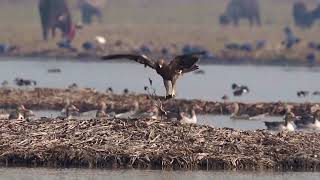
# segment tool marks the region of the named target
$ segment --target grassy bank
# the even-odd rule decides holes
[[[158,52],[164,47],[168,48],[173,54],[180,54],[183,46],[187,44],[200,45],[212,52],[221,60],[233,58],[241,62],[241,59],[250,59],[245,63],[254,63],[258,64],[261,62],[268,64],[268,61],[277,61],[279,65],[283,59],[287,64],[305,64],[305,56],[313,51],[308,49],[307,45],[309,41],[315,41],[315,37],[319,34],[320,29],[318,25],[309,30],[302,30],[293,28],[297,35],[302,38],[301,44],[291,50],[287,50],[280,44],[284,37],[282,30],[285,25],[293,25],[293,21],[291,15],[291,8],[293,1],[289,0],[281,1],[269,0],[271,1],[261,1],[263,26],[250,28],[247,22],[242,22],[239,28],[229,27],[222,27],[218,25],[218,17],[223,11],[226,5],[225,1],[221,2],[220,0],[182,1],[178,0],[172,1],[166,0],[161,2],[136,0],[130,1],[124,0],[120,1],[110,0],[104,9],[104,21],[102,25],[95,24],[79,31],[74,44],[80,51],[76,55],[57,48],[55,43],[59,40],[58,36],[54,41],[46,42],[42,41],[38,14],[35,0],[19,1],[15,3],[2,3],[0,7],[0,42],[8,42],[19,46],[20,49],[10,55],[16,56],[49,56],[53,57],[57,56],[78,58],[85,53],[81,49],[82,43],[86,41],[92,41],[96,35],[106,36],[107,44],[103,51],[98,52],[99,55],[108,53],[123,52],[131,52],[136,50],[143,45],[148,45],[154,52]],[[224,53],[224,45],[231,42],[242,43],[248,42],[252,43],[257,40],[268,40],[268,45],[262,50],[256,51],[249,53],[230,52]],[[74,6],[74,1],[70,1],[75,21],[79,21],[79,10]],[[315,5],[315,1],[307,1],[310,8]],[[93,54],[88,57],[94,58]],[[226,54],[232,57],[225,57]],[[320,54],[316,52],[316,57]]]

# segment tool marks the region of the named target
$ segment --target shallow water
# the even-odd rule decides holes
[[[319,84],[317,83],[320,78],[320,73],[319,69],[311,69],[304,67],[290,67],[250,66],[230,66],[202,65],[201,67],[206,73],[203,75],[187,74],[178,81],[178,98],[213,100],[219,100],[226,93],[233,100],[246,102],[267,101],[280,101],[303,102],[307,101],[316,102],[320,102],[320,96],[310,96],[306,98],[298,98],[295,93],[299,90],[306,90],[313,91],[320,90]],[[143,87],[148,84],[149,76],[153,81],[154,87],[159,95],[164,95],[164,89],[161,78],[154,71],[139,64],[133,63],[87,62],[44,60],[38,59],[34,60],[30,59],[26,59],[0,58],[0,82],[7,80],[11,83],[17,77],[36,80],[41,87],[55,87],[64,88],[73,83],[77,83],[81,87],[89,87],[104,91],[110,86],[119,93],[126,88],[135,92],[144,93]],[[241,97],[233,97],[230,86],[234,82],[248,86],[252,92]],[[60,68],[63,72],[55,74],[48,73],[47,70],[52,68]]]
[[[274,117],[276,116],[270,117],[264,117],[263,119],[255,120],[236,120],[230,119],[230,116],[214,115],[199,115],[197,116],[198,122],[198,124],[204,125],[208,125],[213,127],[222,128],[226,127],[229,128],[233,128],[243,130],[248,130],[265,129],[264,121],[283,121],[281,117]],[[45,110],[47,111],[40,110],[42,111],[34,111],[35,114],[37,118],[44,117],[56,117],[61,115],[62,114],[58,111]],[[93,113],[86,117],[90,118],[94,118],[95,114]]]
[[[265,117],[261,119],[257,120],[238,120],[230,119],[230,116],[224,116],[206,115],[198,115],[197,118],[198,120],[198,124],[207,125],[214,127],[221,128],[231,128],[243,130],[249,130],[266,129],[266,126],[264,125],[264,121],[283,121],[282,118],[283,117]]]
[[[148,170],[103,170],[81,169],[54,169],[32,168],[0,168],[0,180],[38,180],[42,179],[51,180],[95,180],[110,179],[114,180],[123,179],[139,180],[141,179],[164,180],[205,180],[214,179],[237,180],[264,180],[271,179],[278,180],[283,179],[298,180],[302,179],[315,180],[319,180],[320,173],[306,172],[243,172],[221,171],[170,171]]]

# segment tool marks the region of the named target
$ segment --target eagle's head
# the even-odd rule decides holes
[[[157,63],[158,68],[161,68],[159,69],[163,68],[164,64],[165,66],[165,61],[162,59],[160,59]]]

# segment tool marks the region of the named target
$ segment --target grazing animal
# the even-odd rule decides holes
[[[81,15],[82,23],[85,24],[90,25],[92,22],[93,17],[97,17],[98,20],[101,24],[103,16],[101,6],[102,8],[103,4],[99,2],[103,2],[100,0],[101,1],[93,0],[78,0],[78,5],[81,11]]]
[[[284,118],[284,122],[264,122],[268,130],[279,131],[294,131],[294,121],[296,118],[295,114],[291,112],[287,112]]]
[[[315,21],[320,18],[320,5],[319,5],[313,10],[308,10],[304,2],[295,2],[293,6],[292,13],[294,20],[295,25],[299,27],[304,29],[309,28],[311,28]]]
[[[55,36],[55,32],[56,28],[60,29],[62,33],[63,37],[65,37],[69,35],[72,31],[72,20],[69,8],[66,0],[39,0],[38,7],[41,21],[43,37],[44,40],[47,40],[49,31],[51,30],[52,35],[53,39]]]
[[[250,26],[254,25],[255,24],[260,26],[261,24],[260,13],[260,9],[258,0],[231,0],[227,6],[226,10],[225,11],[220,17],[219,21],[221,25],[227,25],[231,23],[232,21],[233,25],[238,26],[240,18],[247,19],[249,20]]]
[[[197,57],[197,55],[201,55],[204,53],[200,52],[198,53],[188,54],[184,55],[176,56],[172,61],[168,62],[162,59],[156,61],[144,55],[126,54],[120,54],[110,55],[102,57],[102,59],[106,60],[121,59],[126,59],[133,60],[137,62],[145,65],[145,67],[149,67],[155,69],[158,74],[163,78],[164,85],[166,90],[166,98],[174,98],[176,94],[176,83],[179,78],[180,77],[185,73],[191,72],[199,69],[198,65],[195,64],[199,61],[199,57]]]

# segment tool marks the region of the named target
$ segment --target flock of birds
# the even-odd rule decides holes
[[[140,110],[138,102],[134,102],[133,107],[126,111],[118,113],[113,112],[114,106],[113,102],[108,109],[105,102],[99,102],[99,108],[95,110],[84,112],[80,112],[79,108],[67,101],[65,106],[57,117],[57,119],[68,120],[73,119],[80,120],[96,118],[104,118],[110,120],[115,118],[119,119],[128,120],[151,119],[156,120],[165,120],[175,122],[179,122],[183,124],[197,124],[197,117],[194,106],[186,112],[180,110],[172,112],[164,110],[160,100],[154,100],[151,106],[150,106],[145,110]],[[295,115],[287,106],[287,111],[284,117],[284,121],[274,122],[275,121],[270,122],[266,121],[264,123],[268,130],[275,131],[293,131],[297,129],[300,130],[320,130],[320,105],[315,105],[310,108],[310,113],[303,114],[299,116]],[[0,120],[24,120],[29,121],[37,118],[34,112],[26,108],[22,104],[16,108],[17,109],[0,112]],[[231,114],[230,119],[235,120],[260,120],[266,117],[268,113],[252,116],[241,113],[238,103],[232,103],[233,113]],[[39,117],[42,119],[47,119],[47,117]]]
[[[75,119],[79,120],[91,118],[99,118],[114,119],[114,118],[126,120],[142,119],[167,120],[179,122],[186,124],[191,123],[197,123],[197,117],[194,109],[192,108],[187,112],[180,111],[176,112],[165,111],[162,106],[161,103],[154,101],[153,105],[146,110],[140,110],[138,102],[134,102],[134,106],[130,110],[119,113],[112,112],[113,106],[112,102],[109,111],[105,102],[100,102],[98,110],[94,110],[85,112],[80,112],[79,108],[78,108],[73,104],[68,101],[65,106],[61,111],[60,115],[55,118],[65,120]],[[0,112],[0,120],[24,120],[28,121],[39,118],[32,110],[28,109],[23,105],[19,105],[16,109],[10,110]],[[39,117],[42,119],[47,119],[47,117]]]
[[[318,107],[316,110],[312,110],[310,114],[305,114],[301,116],[296,116],[291,110],[287,111],[284,117],[284,122],[265,122],[267,129],[275,131],[284,131],[282,130],[289,131],[294,131],[295,129],[302,130],[320,130],[320,110]]]

